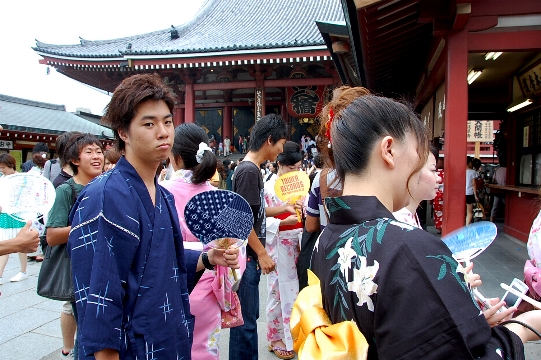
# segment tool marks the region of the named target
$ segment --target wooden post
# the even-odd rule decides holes
[[[446,106],[445,137],[444,191],[443,228],[443,235],[464,226],[466,213],[465,196],[465,183],[467,143],[468,97],[467,71],[468,67],[468,34],[466,29],[459,32],[449,34],[446,39],[447,47],[446,92],[447,102]]]
[[[475,142],[475,156],[473,157],[478,158],[480,158],[480,144],[482,143],[478,142]]]
[[[186,83],[185,96],[185,117],[184,119],[186,123],[195,123],[195,97],[194,84],[192,83]]]

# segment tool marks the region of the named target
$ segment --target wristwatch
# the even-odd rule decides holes
[[[208,252],[203,252],[201,256],[201,259],[203,264],[205,268],[210,270],[214,270],[214,266],[210,263],[208,256]]]

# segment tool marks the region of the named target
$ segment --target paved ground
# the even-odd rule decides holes
[[[29,279],[18,283],[10,283],[9,278],[18,272],[18,259],[17,255],[11,255],[3,277],[9,282],[0,286],[1,295],[0,300],[0,360],[41,360],[58,359],[62,343],[59,322],[61,303],[39,297],[35,291],[40,264],[31,261],[28,267]],[[493,244],[481,255],[475,261],[475,271],[482,275],[483,284],[480,290],[488,297],[501,297],[505,291],[499,287],[500,282],[510,283],[514,277],[522,278],[523,265],[528,256],[524,244],[504,235],[499,235]],[[262,277],[260,289],[261,307],[260,312],[261,316],[258,323],[260,359],[277,359],[265,349],[267,347],[264,310],[266,299],[266,277]],[[527,343],[526,348],[526,359],[541,359],[541,342]],[[224,330],[221,337],[220,346],[222,350],[221,359],[228,359],[227,351],[229,336],[229,330]],[[433,233],[433,227],[428,229]]]

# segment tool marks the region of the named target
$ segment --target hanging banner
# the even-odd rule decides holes
[[[288,112],[291,116],[296,118],[303,117],[316,117],[324,106],[324,97],[326,86],[296,86],[292,87],[287,87],[286,90],[287,106]]]

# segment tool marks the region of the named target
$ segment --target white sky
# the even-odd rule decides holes
[[[135,35],[168,28],[172,25],[178,25],[190,21],[205,0],[168,0],[151,2],[139,0],[128,1],[100,0],[85,1],[71,0],[28,0],[26,1],[12,1],[2,5],[2,14],[0,20],[0,94],[56,104],[65,104],[68,111],[74,111],[78,107],[88,108],[95,114],[102,114],[103,109],[110,99],[108,95],[101,93],[59,73],[52,67],[50,73],[46,75],[47,66],[37,63],[41,57],[30,47],[35,46],[35,39],[49,44],[79,44],[79,36],[87,40],[103,40]]]

